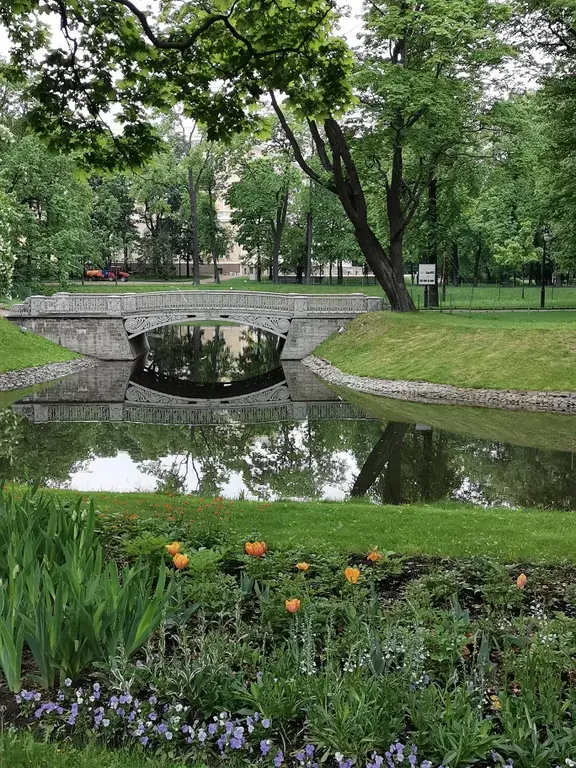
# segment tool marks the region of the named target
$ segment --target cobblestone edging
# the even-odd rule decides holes
[[[0,391],[5,391],[26,388],[75,373],[80,370],[97,366],[100,361],[85,358],[81,359],[49,364],[0,374]]]
[[[392,398],[425,403],[446,404],[528,411],[553,412],[568,414],[576,414],[576,392],[547,392],[464,388],[421,382],[386,380],[358,376],[344,373],[324,359],[311,355],[301,362],[327,382],[369,394]]]

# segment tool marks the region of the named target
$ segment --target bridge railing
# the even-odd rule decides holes
[[[126,317],[164,312],[220,312],[249,311],[294,318],[321,316],[346,317],[382,309],[383,299],[362,294],[287,294],[253,291],[230,290],[170,291],[116,294],[83,294],[62,292],[49,296],[31,296],[22,303],[12,307],[8,316],[17,317],[69,316],[92,317]]]

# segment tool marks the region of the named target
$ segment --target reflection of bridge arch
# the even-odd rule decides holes
[[[223,406],[228,405],[238,406],[249,403],[272,403],[291,399],[283,367],[280,367],[269,372],[243,380],[211,383],[195,382],[164,375],[148,369],[133,372],[131,376],[125,396],[125,401],[133,403],[171,403],[175,405],[195,404],[199,405],[206,404]]]

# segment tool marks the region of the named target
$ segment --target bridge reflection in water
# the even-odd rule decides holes
[[[165,425],[204,425],[234,423],[252,424],[308,420],[341,420],[367,418],[361,410],[342,400],[300,363],[295,361],[285,361],[272,371],[237,381],[208,383],[191,381],[148,369],[141,360],[133,364],[123,362],[105,363],[77,373],[25,397],[13,406],[13,410],[34,423],[63,422],[123,422]]]

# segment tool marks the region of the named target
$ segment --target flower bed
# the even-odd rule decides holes
[[[193,525],[177,516],[140,519],[128,514],[102,515],[88,503],[69,507],[35,494],[18,500],[5,496],[0,507],[0,666],[17,706],[10,718],[14,728],[70,742],[94,740],[109,748],[128,747],[196,764],[243,764],[295,768],[384,768],[397,765],[452,768],[509,765],[525,768],[569,766],[576,757],[575,689],[576,592],[572,567],[533,567],[527,563],[504,566],[485,558],[446,560],[401,557],[376,541],[370,551],[350,556],[334,550],[273,550],[255,533],[247,541],[234,539],[218,501],[205,504]]]

